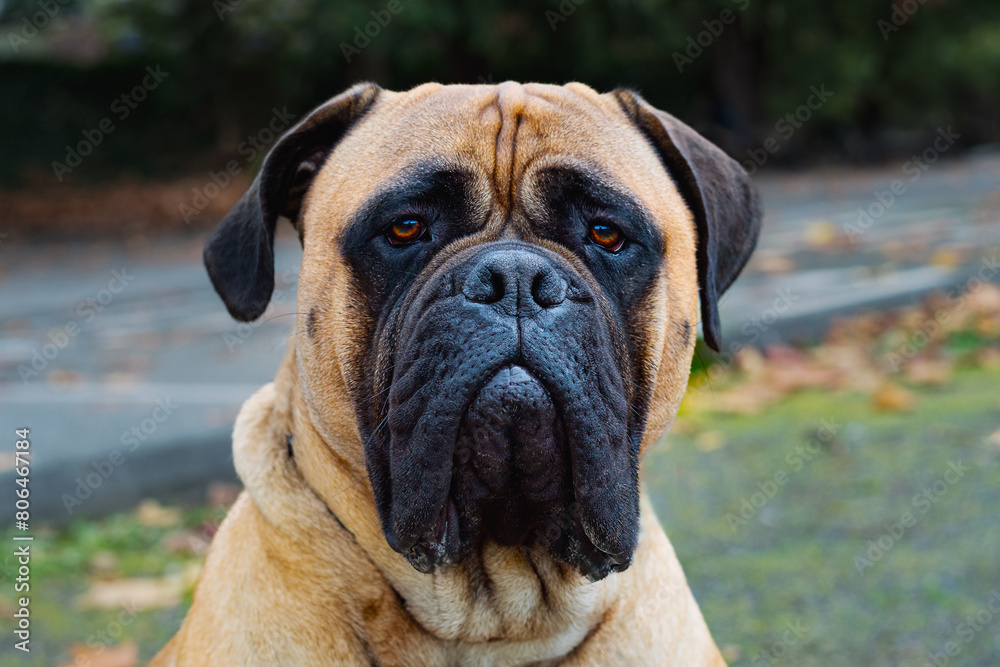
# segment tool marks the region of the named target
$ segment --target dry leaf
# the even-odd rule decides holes
[[[982,313],[976,319],[976,323],[975,328],[977,333],[984,338],[992,338],[1000,334],[1000,318],[991,313]]]
[[[130,578],[108,581],[94,582],[86,592],[77,598],[76,603],[80,609],[113,609],[125,606],[139,610],[174,607],[180,604],[183,594],[193,586],[200,570],[200,563],[188,563],[181,572],[171,575],[158,578]]]
[[[77,605],[82,609],[113,609],[125,605],[141,610],[157,608],[171,608],[180,604],[183,590],[179,580],[173,580],[150,578],[134,578],[93,583],[89,589],[77,599]]]
[[[89,564],[91,572],[98,574],[104,574],[111,573],[117,570],[119,564],[117,558],[113,553],[106,551],[101,551],[94,554],[91,558]]]
[[[929,385],[944,385],[950,382],[953,376],[953,364],[947,361],[916,358],[906,365],[904,372],[908,380],[916,384]]]
[[[710,452],[723,447],[726,443],[724,434],[720,431],[704,431],[697,436],[695,441],[697,449],[704,452]]]
[[[905,411],[909,410],[914,406],[915,398],[912,393],[900,386],[893,383],[884,383],[875,392],[872,397],[873,404],[877,409],[892,412]]]
[[[981,368],[993,369],[1000,366],[1000,349],[994,348],[987,348],[977,353],[976,361]]]
[[[840,234],[839,228],[830,221],[818,221],[809,224],[806,228],[805,233],[805,240],[808,245],[816,247],[825,247],[834,243],[838,238]]]
[[[706,412],[751,416],[760,413],[763,408],[775,402],[785,395],[759,382],[758,384],[743,384],[724,391],[706,392],[699,396],[695,404],[697,409]]]
[[[952,268],[959,265],[964,261],[962,255],[959,251],[952,249],[940,250],[934,253],[928,262],[930,265],[942,268]]]
[[[208,488],[206,494],[207,499],[210,505],[217,508],[227,509],[234,504],[241,490],[240,486],[232,483],[216,481],[211,483]]]
[[[964,302],[967,307],[976,312],[1000,312],[1000,287],[992,283],[984,283],[976,289],[969,292]]]
[[[68,663],[63,663],[58,667],[75,667],[79,665],[86,665],[90,667],[135,667],[139,662],[138,646],[133,642],[127,642],[121,645],[114,647],[99,646],[94,648],[79,644],[74,645],[71,650],[72,662]]]
[[[774,275],[784,274],[793,271],[796,267],[795,262],[787,256],[779,255],[766,255],[762,256],[758,256],[753,263],[753,267],[762,272]]]
[[[737,354],[735,358],[735,364],[738,370],[745,374],[745,379],[750,380],[758,377],[763,373],[765,366],[765,360],[763,356],[756,348],[750,347],[743,347]]]
[[[736,663],[742,656],[742,652],[740,646],[730,644],[728,645],[724,645],[720,650],[723,657],[728,663]]]
[[[166,550],[172,553],[185,553],[198,556],[203,556],[206,554],[211,541],[212,535],[203,530],[181,530],[169,534],[164,537],[161,543]]]
[[[46,379],[50,386],[58,388],[63,388],[70,387],[79,383],[82,379],[80,374],[75,371],[63,369],[57,369],[52,371],[47,375]]]
[[[165,508],[156,501],[151,499],[148,499],[141,502],[136,511],[136,515],[141,524],[147,527],[156,528],[162,528],[174,526],[180,524],[183,518],[182,512],[176,508]]]

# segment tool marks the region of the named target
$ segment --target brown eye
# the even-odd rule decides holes
[[[591,224],[588,233],[588,239],[593,243],[612,253],[616,253],[621,250],[624,245],[626,238],[623,232],[615,224],[604,222],[595,222]]]
[[[386,231],[386,236],[391,245],[396,246],[402,246],[412,244],[424,237],[427,230],[427,226],[417,218],[395,218],[390,224]]]

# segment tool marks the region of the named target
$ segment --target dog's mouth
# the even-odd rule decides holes
[[[547,292],[529,302],[509,284],[499,299],[494,291],[485,297],[450,285],[462,285],[461,279],[445,279],[424,289],[434,295],[414,307],[401,324],[407,335],[394,352],[395,370],[385,390],[384,428],[365,433],[368,468],[386,541],[422,573],[458,562],[488,539],[502,546],[540,548],[594,580],[629,566],[638,538],[638,428],[629,422],[629,404],[618,359],[613,352],[615,338],[591,294],[568,282],[558,299]],[[544,285],[558,268],[535,271]],[[515,255],[525,265],[536,260]]]
[[[501,545],[544,549],[557,558],[576,567],[585,575],[595,580],[629,565],[632,556],[627,549],[604,551],[595,546],[584,530],[572,483],[572,466],[565,425],[552,395],[539,378],[519,364],[505,365],[481,387],[460,421],[453,459],[451,485],[436,519],[416,541],[401,552],[418,571],[429,572],[442,565],[458,562],[476,543],[487,537]]]

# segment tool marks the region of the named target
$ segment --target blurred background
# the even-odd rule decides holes
[[[0,496],[5,517],[14,516],[15,428],[30,428],[31,520],[27,533],[5,518],[5,537],[33,534],[31,654],[0,645],[2,664],[128,667],[146,661],[180,625],[203,554],[238,489],[228,439],[239,405],[274,374],[293,324],[300,252],[289,228],[279,228],[274,299],[261,321],[239,325],[227,316],[199,262],[204,235],[244,191],[271,142],[310,109],[360,79],[401,90],[423,82],[582,81],[602,91],[625,85],[689,123],[745,165],[762,192],[766,214],[759,250],[722,305],[725,350],[717,355],[699,346],[688,396],[672,432],[645,463],[645,481],[720,648],[733,665],[1000,665],[1000,76],[1000,5],[991,0],[872,0],[808,4],[789,0],[568,0],[477,2],[266,0],[0,0]],[[5,637],[16,602],[12,548],[0,555],[0,626]]]

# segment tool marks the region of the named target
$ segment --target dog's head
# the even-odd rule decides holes
[[[326,440],[361,447],[386,541],[421,572],[457,561],[482,539],[543,549],[594,579],[629,566],[638,539],[640,456],[669,426],[685,388],[700,310],[706,342],[719,348],[718,298],[740,272],[756,241],[760,217],[754,190],[740,166],[688,127],[627,90],[600,95],[587,87],[508,83],[498,86],[423,86],[403,94],[368,84],[356,86],[318,108],[274,145],[252,187],[208,240],[204,258],[213,282],[234,318],[252,321],[264,312],[273,290],[273,234],[278,216],[291,218],[304,245],[295,336],[299,378],[311,418]]]

